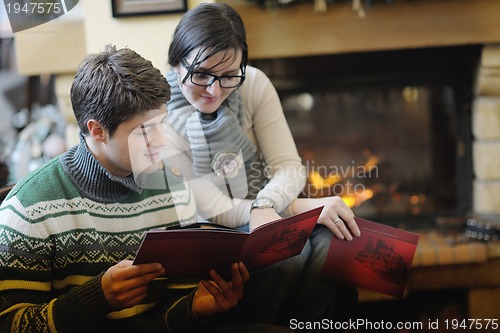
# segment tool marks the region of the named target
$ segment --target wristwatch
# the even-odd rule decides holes
[[[277,206],[275,202],[269,198],[261,197],[253,201],[251,205],[250,212],[254,209],[257,208],[257,209],[272,208],[276,210]]]

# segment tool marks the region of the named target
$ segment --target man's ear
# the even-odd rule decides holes
[[[89,131],[90,136],[92,136],[95,141],[100,142],[105,142],[107,139],[107,131],[103,128],[99,122],[93,119],[90,119],[87,123],[87,127]]]

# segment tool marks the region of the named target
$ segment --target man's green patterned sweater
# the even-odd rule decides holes
[[[142,189],[136,183],[133,177],[117,178],[109,174],[90,153],[83,140],[80,144],[58,158],[54,159],[19,182],[0,207],[0,332],[160,332],[178,332],[197,331],[201,324],[192,317],[190,306],[192,299],[193,285],[169,284],[152,284],[148,299],[144,304],[116,312],[107,302],[101,288],[100,280],[103,272],[113,265],[125,259],[133,259],[143,236],[147,230],[182,221],[194,221],[196,217],[195,203],[188,188],[173,174],[167,174],[170,186],[162,190]]]

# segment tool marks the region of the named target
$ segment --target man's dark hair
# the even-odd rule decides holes
[[[117,49],[111,45],[107,45],[104,52],[88,55],[79,66],[71,88],[71,99],[73,110],[81,132],[84,135],[88,134],[87,122],[91,119],[98,121],[108,132],[111,137],[120,124],[135,116],[151,110],[156,109],[167,103],[170,98],[170,87],[164,75],[147,60],[134,51],[128,48]]]

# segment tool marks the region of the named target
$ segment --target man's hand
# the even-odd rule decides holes
[[[241,263],[234,263],[231,267],[232,280],[228,282],[221,278],[215,270],[210,270],[210,275],[213,280],[209,281],[203,280],[199,282],[198,289],[194,295],[192,307],[193,314],[198,318],[203,318],[210,317],[222,312],[226,311],[235,306],[243,296],[243,288],[245,284],[249,279],[249,273],[245,265]]]
[[[131,260],[124,260],[108,269],[103,275],[101,284],[105,297],[111,306],[117,309],[122,309],[131,307],[139,303],[146,298],[147,294],[148,283],[165,273],[164,267],[157,263],[149,264],[133,265]]]

